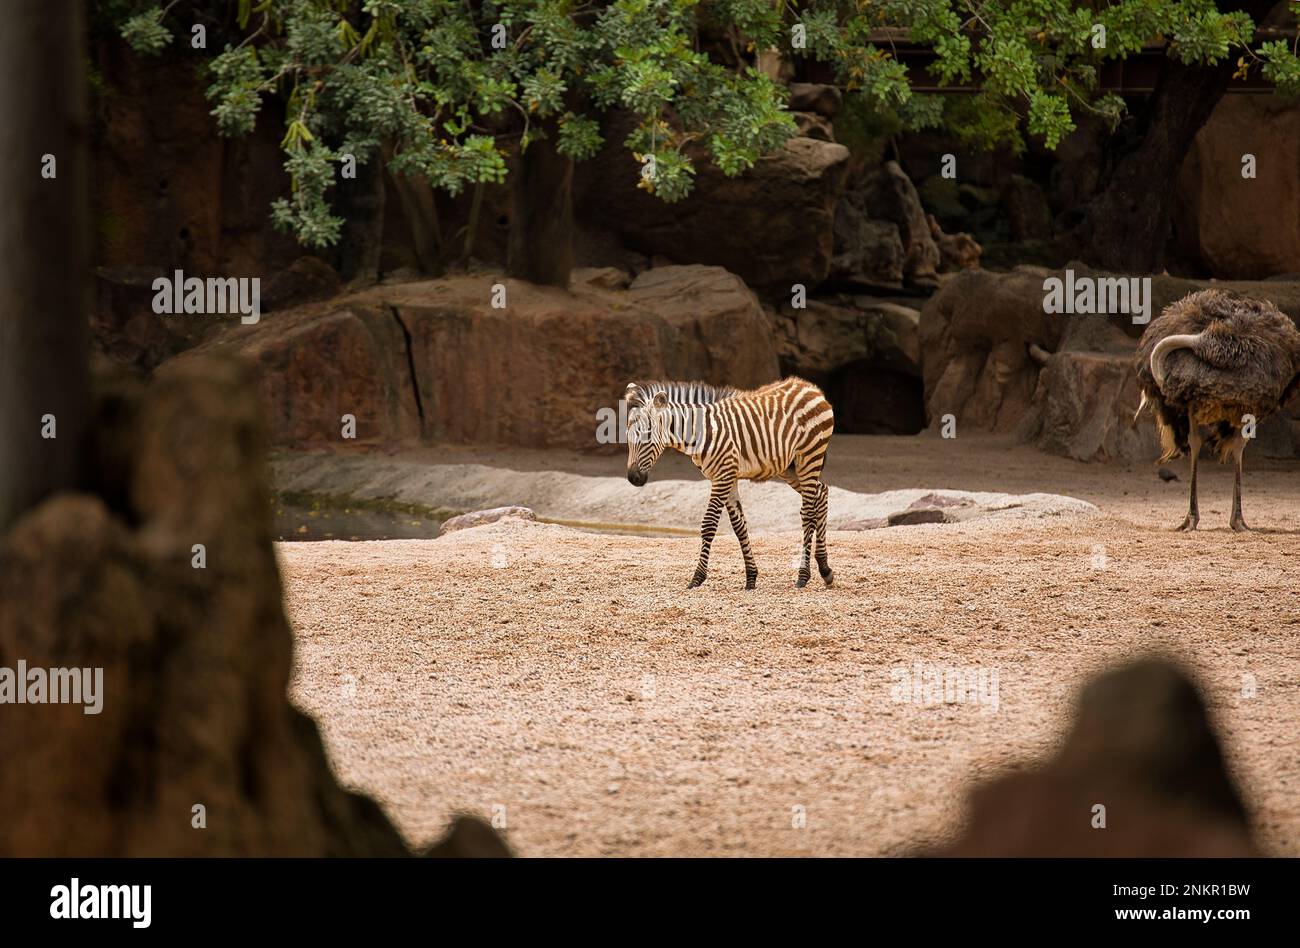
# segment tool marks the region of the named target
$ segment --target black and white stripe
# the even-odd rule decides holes
[[[803,379],[791,377],[755,390],[744,391],[697,382],[650,382],[629,384],[625,396],[628,406],[629,482],[641,487],[664,450],[671,448],[687,455],[711,483],[710,497],[701,527],[702,547],[690,588],[705,582],[710,549],[724,506],[740,543],[745,562],[747,590],[755,587],[757,573],[738,492],[738,480],[783,479],[801,495],[803,541],[797,585],[803,588],[811,577],[809,561],[815,549],[819,572],[828,586],[834,581],[826,550],[827,486],[820,481],[826,451],[834,426],[833,410],[820,389]]]

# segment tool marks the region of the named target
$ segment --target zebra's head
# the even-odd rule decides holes
[[[647,481],[650,472],[667,446],[666,434],[670,423],[670,412],[666,392],[659,391],[649,399],[639,385],[632,383],[627,388],[625,398],[628,406],[627,429],[627,440],[629,450],[627,476],[629,482],[637,487],[643,486]]]

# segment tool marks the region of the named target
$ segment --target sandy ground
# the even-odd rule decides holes
[[[1090,673],[1125,658],[1157,651],[1177,657],[1199,675],[1265,848],[1300,856],[1300,582],[1300,495],[1296,466],[1256,459],[1247,472],[1246,517],[1258,530],[1237,536],[1226,529],[1230,484],[1226,469],[1203,467],[1201,532],[1188,536],[1169,531],[1185,512],[1185,482],[1162,483],[1148,466],[1089,466],[1050,457],[999,439],[946,442],[925,438],[836,438],[827,472],[830,483],[857,491],[917,487],[1069,494],[1098,504],[1103,516],[892,528],[830,535],[836,587],[791,588],[795,534],[758,536],[759,589],[746,593],[737,544],[726,530],[715,545],[709,582],[700,590],[685,590],[698,547],[693,538],[594,535],[545,524],[499,524],[428,541],[290,543],[278,546],[298,649],[293,698],[318,718],[339,777],[377,797],[414,843],[431,841],[457,809],[504,817],[509,842],[524,855],[882,854],[955,830],[969,781],[1048,752],[1065,730],[1076,690]],[[428,463],[492,463],[517,469],[618,474],[624,460],[545,452],[462,451],[423,452]],[[897,694],[917,666],[983,673],[978,699],[934,706]]]

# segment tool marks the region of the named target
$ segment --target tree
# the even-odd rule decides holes
[[[327,198],[341,157],[385,158],[390,172],[453,194],[514,176],[510,271],[541,282],[564,284],[571,256],[569,183],[573,162],[593,156],[602,146],[600,113],[619,107],[637,116],[636,129],[624,144],[644,171],[639,185],[668,202],[690,193],[696,160],[711,160],[727,175],[739,174],[794,133],[783,88],[754,68],[758,52],[769,49],[830,64],[844,92],[916,129],[952,120],[961,134],[984,143],[1033,135],[1054,149],[1085,115],[1117,127],[1127,118],[1124,99],[1098,90],[1099,67],[1159,40],[1169,55],[1167,74],[1143,114],[1126,120],[1143,141],[1103,176],[1109,190],[1099,195],[1076,236],[1095,260],[1118,254],[1128,267],[1143,265],[1168,219],[1168,188],[1182,154],[1234,71],[1257,69],[1286,92],[1300,92],[1300,65],[1294,41],[1254,43],[1255,23],[1273,3],[1248,0],[1222,11],[1210,0],[1119,0],[1108,5],[1050,0],[383,0],[239,0],[236,36],[210,64],[213,115],[225,135],[250,132],[265,96],[278,90],[287,96],[286,167],[293,181],[292,195],[276,204],[273,218],[311,247],[337,241],[340,224]],[[877,31],[897,27],[936,53],[933,70],[942,81],[978,82],[980,94],[954,107],[947,96],[913,94],[907,72]],[[126,21],[122,32],[137,50],[158,51],[170,40],[164,10],[156,5]],[[1145,175],[1154,210],[1138,226],[1119,230]],[[425,243],[443,241],[435,220],[426,228]]]
[[[309,246],[326,246],[337,240],[341,223],[326,200],[342,156],[368,160],[386,154],[390,173],[420,178],[448,193],[504,181],[511,162],[524,187],[514,187],[510,271],[518,275],[553,283],[567,283],[570,162],[592,156],[603,145],[596,114],[617,104],[640,116],[639,128],[626,144],[647,169],[641,185],[671,201],[689,192],[692,167],[681,149],[697,141],[724,170],[737,174],[794,133],[781,87],[752,68],[727,69],[696,48],[694,0],[621,0],[615,3],[541,0],[367,0],[359,4],[329,0],[241,0],[237,25],[249,33],[212,60],[210,93],[219,130],[236,136],[251,131],[264,96],[282,88],[287,94],[286,167],[293,181],[292,195],[273,206],[273,219]],[[123,34],[139,51],[161,51],[170,37],[158,6],[125,22]]]
[[[86,183],[85,89],[80,4],[47,5],[37,0],[26,0],[5,10],[5,28],[0,31],[0,112],[8,126],[0,140],[0,314],[0,533],[49,492],[76,486],[81,477],[81,444],[89,410],[88,379],[88,193]]]

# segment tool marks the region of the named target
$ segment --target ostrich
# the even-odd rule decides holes
[[[1206,440],[1219,454],[1221,464],[1232,458],[1236,464],[1231,528],[1235,531],[1248,530],[1241,513],[1242,460],[1247,437],[1242,430],[1252,419],[1258,424],[1287,402],[1300,385],[1300,329],[1271,302],[1237,296],[1218,289],[1197,291],[1168,306],[1147,328],[1140,341],[1134,361],[1143,395],[1133,424],[1149,402],[1153,404],[1165,461],[1188,453],[1190,461],[1190,494],[1188,514],[1178,530],[1195,530],[1199,521],[1196,474],[1199,449]]]

